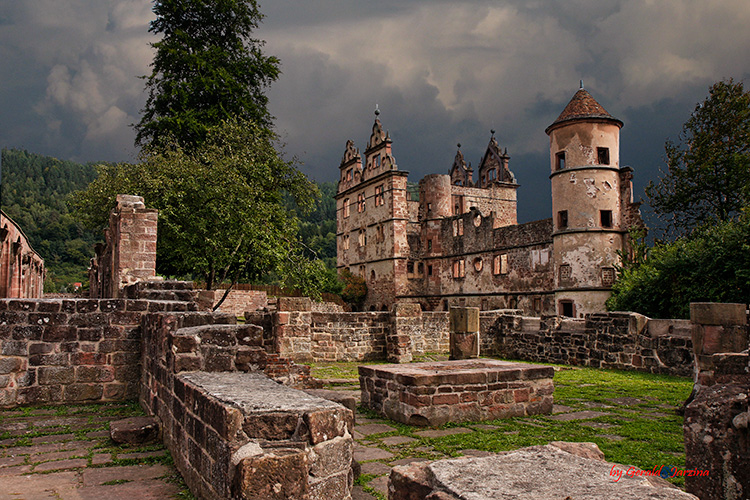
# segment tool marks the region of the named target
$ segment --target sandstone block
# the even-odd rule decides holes
[[[308,469],[307,456],[303,451],[292,449],[276,449],[271,453],[254,456],[242,459],[236,468],[235,481],[233,488],[235,497],[250,500],[308,500]]]
[[[157,441],[160,434],[160,426],[156,417],[132,417],[116,421],[110,422],[110,433],[111,439],[117,443],[142,444]]]
[[[747,325],[747,320],[746,311],[747,307],[745,304],[729,303],[690,303],[690,319],[692,323],[706,325],[720,325],[724,326],[739,325]]]

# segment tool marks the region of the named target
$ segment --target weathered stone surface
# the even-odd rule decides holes
[[[312,447],[308,457],[310,468],[310,475],[317,477],[325,477],[337,474],[341,472],[348,471],[351,467],[352,462],[353,444],[351,437],[347,435],[339,437],[323,442]]]
[[[417,363],[405,365],[372,365],[359,367],[362,404],[394,420],[411,425],[423,425],[438,426],[449,421],[454,422],[486,420],[536,414],[548,414],[552,410],[554,386],[552,382],[554,371],[552,367],[483,359],[441,362]]]
[[[685,476],[686,490],[705,500],[721,499],[728,500],[738,500],[750,496],[750,456],[747,449],[748,437],[747,419],[749,402],[748,385],[732,385],[717,384],[700,390],[693,401],[686,407],[683,427],[684,431],[686,458],[686,468],[693,470],[708,470],[710,474],[703,476]]]
[[[338,403],[349,409],[354,413],[356,412],[357,404],[356,399],[352,393],[325,389],[308,389],[304,391],[314,396]]]
[[[577,442],[553,441],[549,443],[549,444],[571,454],[585,458],[604,461],[605,459],[604,454],[595,443],[589,442]]]
[[[140,444],[157,441],[160,435],[160,427],[158,419],[154,417],[132,417],[121,420],[110,422],[110,435],[112,440],[117,443]]]
[[[309,500],[308,494],[309,486],[307,481],[308,467],[307,456],[303,451],[291,449],[290,450],[278,449],[272,453],[245,458],[238,464],[235,476],[234,492],[237,497],[249,500]]]
[[[733,303],[694,302],[690,304],[690,319],[693,324],[714,325],[747,325],[747,320],[746,311],[747,307],[745,304]]]
[[[554,446],[547,445],[531,447],[487,457],[442,460],[426,464],[420,463],[394,468],[390,477],[390,500],[423,500],[441,498],[472,500],[520,499],[527,500],[560,500],[568,498],[578,500],[599,500],[604,499],[633,500],[653,499],[676,500],[698,498],[676,488],[666,481],[650,476],[639,475],[636,469],[573,455]],[[613,475],[622,470],[622,476]]]

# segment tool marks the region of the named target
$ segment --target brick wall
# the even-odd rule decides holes
[[[140,377],[141,317],[148,312],[164,310],[184,310],[190,307],[186,303],[117,299],[47,299],[27,300],[9,299],[0,301],[0,406],[91,401],[118,401],[136,398]]]
[[[496,356],[513,359],[617,369],[631,370],[687,376],[693,373],[692,341],[690,337],[690,323],[686,320],[653,320],[634,313],[603,313],[587,315],[585,319],[571,319],[556,317],[532,318],[511,314],[500,315],[490,324],[485,321],[480,338],[482,355]]]

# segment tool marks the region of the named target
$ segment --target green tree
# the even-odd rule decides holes
[[[655,318],[688,318],[690,302],[727,302],[750,303],[750,211],[744,210],[738,218],[714,225],[704,225],[687,236],[670,243],[657,243],[650,251],[646,260],[637,265],[625,266],[613,287],[613,292],[607,303],[608,310],[633,311]]]
[[[655,212],[665,225],[665,229],[684,234],[704,223],[715,221],[725,221],[737,215],[742,207],[747,206],[750,200],[750,92],[745,91],[742,83],[730,79],[712,84],[707,98],[697,105],[689,120],[684,124],[678,143],[667,141],[665,145],[668,171],[657,184],[650,182],[646,189],[646,193]]]
[[[155,0],[153,10],[157,17],[151,24],[149,31],[163,37],[151,45],[157,50],[152,65],[152,73],[147,79],[148,99],[140,121],[136,126],[136,143],[140,145],[151,144],[165,146],[175,141],[184,148],[192,147],[203,141],[208,129],[230,118],[253,121],[262,128],[271,129],[272,118],[267,108],[266,88],[280,75],[278,58],[265,56],[262,51],[263,41],[252,38],[252,34],[263,18],[256,0]]]
[[[270,272],[294,281],[304,275],[304,284],[309,290],[314,274],[323,267],[311,265],[301,258],[297,242],[297,221],[283,206],[282,193],[289,193],[301,207],[310,207],[317,189],[291,162],[284,161],[273,146],[273,134],[254,124],[232,120],[209,130],[205,140],[193,149],[186,149],[178,145],[146,148],[141,163],[99,167],[100,176],[84,191],[77,194],[74,203],[77,211],[90,223],[104,225],[117,193],[137,194],[144,197],[147,206],[159,209],[159,238],[157,246],[157,271],[168,276],[198,276],[205,280],[207,288],[211,289],[223,282],[235,283],[240,279],[255,280]],[[288,270],[297,268],[305,271],[295,275]]]

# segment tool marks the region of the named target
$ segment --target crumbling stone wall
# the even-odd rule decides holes
[[[685,489],[704,500],[736,500],[750,498],[750,354],[748,354],[750,321],[746,304],[736,304],[692,303],[691,315],[696,374],[692,401],[686,406],[683,426],[685,439],[686,469],[709,470],[708,476],[686,476]]]
[[[235,325],[236,316],[226,313],[195,312],[180,314],[151,314],[144,319],[142,384],[140,398],[143,406],[162,420],[164,431],[164,439],[193,494],[203,499],[224,498],[313,499],[350,499],[352,443],[350,430],[354,415],[346,408],[272,382],[266,375],[291,385],[305,386],[309,379],[309,367],[301,367],[278,355],[264,352],[263,328],[252,324]]]
[[[120,401],[136,398],[140,377],[141,317],[149,312],[186,310],[191,307],[189,303],[118,299],[47,299],[27,300],[9,299],[0,301],[0,406],[91,401]]]
[[[616,313],[589,314],[583,319],[571,319],[554,316],[538,318],[533,318],[512,314],[501,314],[480,336],[482,354],[513,359],[639,371],[687,376],[692,375],[692,341],[690,337],[690,326],[688,320],[653,320],[634,313]]]
[[[96,256],[92,259],[89,271],[90,298],[114,298],[122,296],[120,291],[126,286],[141,281],[155,279],[158,210],[146,208],[142,197],[127,195],[117,195],[117,207],[110,214],[109,228],[105,230],[105,245],[99,244],[95,246]]]
[[[232,289],[219,307],[219,311],[232,313],[236,316],[242,316],[247,311],[255,311],[268,307],[268,299],[266,291]],[[212,309],[224,295],[225,291],[223,288],[218,290],[201,290],[199,294],[199,301],[205,309]]]

